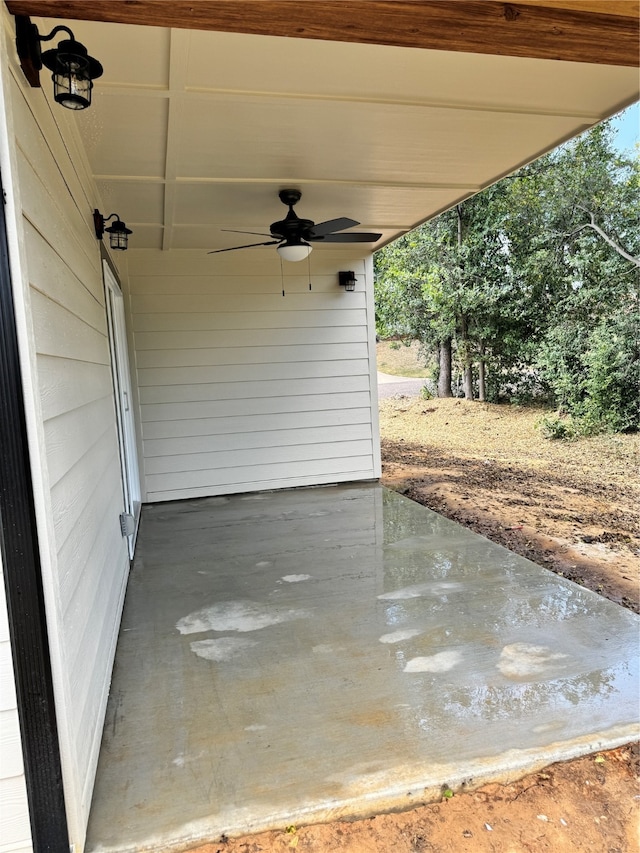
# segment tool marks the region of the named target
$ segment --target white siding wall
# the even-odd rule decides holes
[[[32,849],[28,808],[24,774],[18,716],[16,708],[15,684],[12,663],[4,585],[2,574],[2,561],[0,556],[0,853],[31,853]]]
[[[376,478],[380,474],[376,392],[371,261],[322,248],[311,253],[311,292],[306,262],[284,264],[284,298],[279,258],[274,250],[252,250],[209,257],[203,252],[128,251],[129,295],[139,399],[146,500],[153,501]],[[358,278],[356,292],[347,293],[338,284],[339,269],[354,270]]]
[[[5,42],[3,76],[8,103],[8,139],[19,250],[12,258],[18,320],[25,369],[26,407],[30,432],[47,614],[70,831],[78,852],[83,846],[128,566],[126,547],[119,529],[122,495],[99,246],[93,232],[92,211],[99,203],[76,133],[73,114],[50,102],[48,88],[30,89],[14,62],[13,21],[2,7]]]

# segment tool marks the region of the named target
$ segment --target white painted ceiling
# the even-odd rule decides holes
[[[95,82],[93,107],[75,115],[107,214],[116,211],[133,230],[130,248],[215,249],[252,242],[255,238],[221,231],[225,228],[264,232],[287,211],[277,198],[280,188],[300,188],[303,194],[295,212],[316,222],[345,215],[362,223],[356,230],[380,231],[383,235],[376,248],[639,98],[637,69],[508,57],[102,23],[66,21],[104,68],[104,76]],[[44,32],[60,21],[39,21]]]

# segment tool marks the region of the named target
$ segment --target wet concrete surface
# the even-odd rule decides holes
[[[513,778],[551,762],[628,742],[638,734],[638,616],[373,483],[178,502],[145,507],[137,553],[127,595],[89,829],[88,851],[174,851],[218,837],[411,806],[439,797],[443,784],[453,788]]]

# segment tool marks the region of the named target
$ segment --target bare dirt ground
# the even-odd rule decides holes
[[[310,853],[495,853],[636,853],[639,848],[638,824],[640,789],[637,783],[638,751],[631,746],[548,767],[509,785],[491,785],[406,812],[375,816],[366,820],[342,821],[307,827],[284,827],[280,830],[236,839],[221,838],[217,842],[197,848],[197,853],[289,853],[293,849]]]
[[[535,426],[543,412],[455,400],[394,398],[380,404],[384,484],[532,560],[638,612],[640,553],[640,436],[605,436],[568,443],[546,441]],[[499,853],[637,853],[640,849],[640,751],[635,744],[553,766],[508,785],[490,785],[403,813],[306,827],[291,827],[238,839],[226,839],[198,848],[198,853],[272,853],[294,849],[316,853]],[[387,358],[385,370],[394,371]]]
[[[424,401],[418,398],[394,398],[380,404],[384,484],[524,556],[639,613],[640,525],[640,435],[605,435],[569,442],[545,440],[536,426],[543,411],[452,399]]]

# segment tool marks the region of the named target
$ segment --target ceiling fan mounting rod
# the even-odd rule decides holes
[[[279,197],[283,204],[292,207],[300,200],[302,194],[300,190],[294,189],[284,189],[279,192]]]

